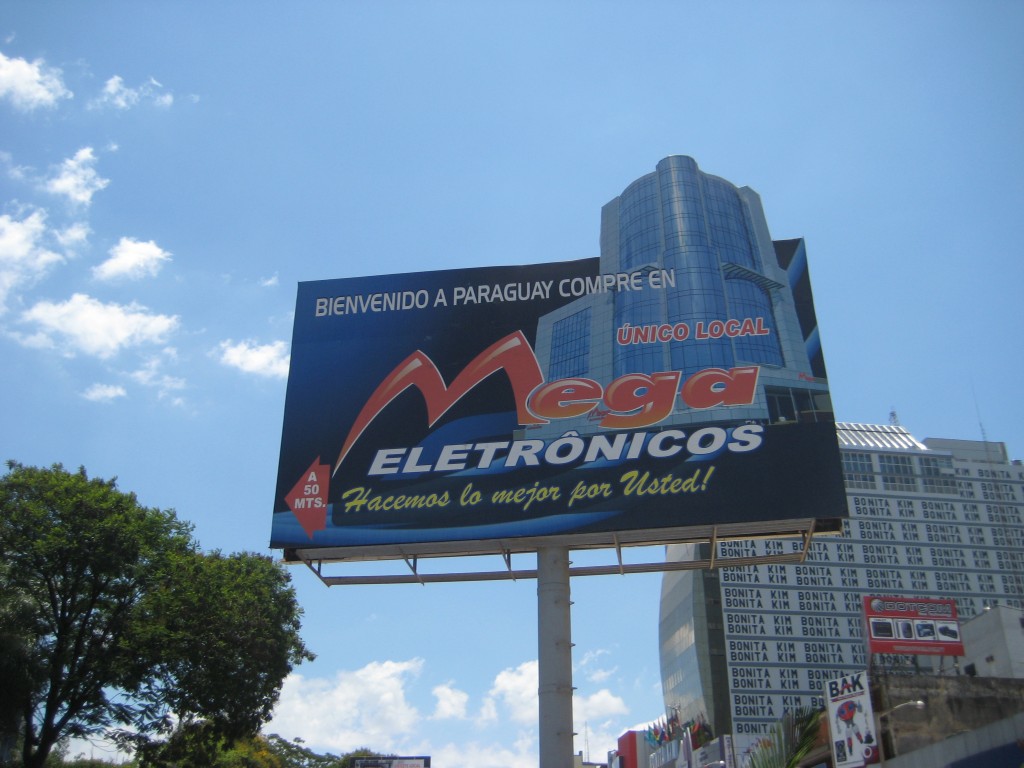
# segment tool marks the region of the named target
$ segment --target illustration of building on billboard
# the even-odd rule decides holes
[[[673,425],[749,420],[775,423],[834,420],[810,291],[803,240],[771,241],[758,193],[702,172],[692,158],[674,155],[659,162],[655,172],[639,178],[602,209],[600,273],[606,275],[643,273],[662,290],[637,290],[629,285],[613,285],[611,290],[589,294],[539,319],[537,357],[547,363],[549,379],[576,377],[608,381],[631,372],[681,371],[685,377],[704,370],[742,371],[758,367],[754,401],[725,408],[678,408],[666,422]],[[588,419],[573,426],[588,432]]]

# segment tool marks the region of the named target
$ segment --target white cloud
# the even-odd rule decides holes
[[[514,669],[505,669],[497,675],[481,712],[480,719],[485,721],[493,719],[496,714],[496,702],[501,702],[509,717],[514,721],[527,724],[535,724],[539,716],[537,690],[538,692],[538,662],[533,660],[522,663]]]
[[[279,278],[277,272],[274,275],[268,278],[261,278],[259,281],[259,285],[262,287],[273,287],[279,285]]]
[[[109,402],[120,397],[125,397],[127,393],[123,386],[117,385],[101,384],[97,383],[90,386],[82,395],[86,399],[95,402]]]
[[[171,254],[161,248],[152,240],[144,242],[123,236],[115,247],[109,249],[110,258],[92,269],[94,277],[101,280],[109,280],[118,278],[137,279],[158,274],[165,262],[170,261]]]
[[[596,721],[616,715],[623,715],[628,714],[629,710],[622,698],[612,693],[607,689],[602,689],[588,696],[573,696],[573,710],[574,718],[577,722]]]
[[[486,725],[497,722],[498,716],[497,705],[494,699],[486,697],[482,704],[479,712],[476,718],[477,725]]]
[[[432,751],[432,763],[441,766],[472,766],[472,768],[536,768],[538,761],[537,742],[530,736],[521,734],[511,749],[500,745],[485,745],[474,743],[459,745],[448,744]]]
[[[432,692],[438,702],[432,719],[464,719],[466,715],[466,710],[468,699],[468,694],[453,687],[451,682],[435,686]]]
[[[611,678],[617,671],[617,666],[616,668],[606,669],[602,668],[587,671],[585,674],[587,681],[593,683],[599,683],[604,682]]]
[[[152,357],[140,368],[134,371],[130,375],[132,379],[143,386],[155,388],[160,399],[169,398],[172,404],[179,406],[184,405],[184,399],[173,394],[187,387],[185,379],[173,376],[163,372],[163,360],[157,357]],[[174,358],[174,350],[164,349],[164,355]]]
[[[286,679],[273,719],[264,730],[290,740],[299,737],[319,751],[345,752],[363,746],[379,751],[412,754],[431,754],[436,764],[482,768],[526,768],[538,765],[538,662],[531,660],[497,674],[483,704],[480,717],[471,722],[466,718],[470,696],[450,681],[433,685],[434,712],[426,717],[408,699],[411,683],[420,677],[426,664],[421,658],[403,662],[374,662],[354,671],[342,671],[329,678],[307,678],[294,673]],[[574,695],[575,750],[588,748],[596,756],[603,757],[624,730],[620,718],[629,711],[623,699],[605,688],[589,695]],[[467,739],[438,738],[445,727],[461,728]],[[501,737],[483,736],[485,732]]]
[[[92,109],[111,108],[124,111],[133,108],[143,101],[147,101],[161,108],[169,108],[173,103],[173,95],[163,91],[163,85],[151,77],[147,82],[135,88],[126,86],[123,78],[117,74],[107,80],[99,96],[89,102],[88,108]]]
[[[91,231],[90,227],[84,223],[80,222],[70,225],[63,230],[55,231],[54,234],[59,244],[66,248],[72,249],[86,242]]]
[[[109,184],[109,180],[99,176],[94,167],[97,159],[91,147],[83,147],[71,158],[64,160],[56,174],[46,182],[45,189],[54,194],[64,195],[75,204],[88,206],[91,202],[93,194],[103,189]]]
[[[614,667],[609,669],[596,666],[596,662],[602,657],[607,655],[611,652],[605,649],[599,649],[597,650],[587,651],[583,656],[579,664],[579,671],[590,683],[600,683],[605,681],[612,677],[618,669]]]
[[[125,306],[113,303],[105,304],[87,295],[75,293],[68,301],[59,303],[42,301],[20,315],[24,322],[38,324],[38,329],[33,346],[39,346],[42,339],[47,339],[55,346],[54,336],[64,340],[64,349],[69,355],[79,352],[104,359],[111,357],[125,348],[148,344],[162,343],[179,325],[179,317],[150,313],[146,308],[135,303]]]
[[[401,662],[390,661],[373,662],[355,671],[340,671],[332,678],[306,678],[298,674],[291,674],[286,678],[273,718],[265,730],[289,739],[300,736],[308,743],[339,752],[349,751],[372,744],[374,749],[380,751],[400,751],[421,720],[420,712],[405,699],[405,686],[421,672],[424,661],[417,658]]]
[[[0,314],[6,311],[7,300],[13,290],[31,283],[45,275],[49,268],[62,261],[63,257],[43,245],[43,240],[46,234],[46,214],[39,209],[22,218],[17,220],[8,215],[0,215]]]
[[[26,180],[30,175],[30,169],[16,164],[11,153],[4,151],[0,151],[0,164],[5,169],[7,176],[13,180],[20,181]]]
[[[587,667],[601,657],[609,655],[610,651],[606,649],[598,649],[594,650],[589,650],[584,653],[580,662],[580,667]]]
[[[30,62],[20,58],[9,58],[0,52],[0,98],[7,98],[16,109],[28,112],[40,107],[54,107],[60,99],[71,98],[73,94],[63,84],[60,69],[46,68],[41,60]]]
[[[287,344],[281,340],[260,346],[253,341],[248,340],[235,343],[230,339],[220,343],[220,362],[244,372],[272,378],[287,378],[290,360]]]
[[[99,106],[107,105],[119,109],[127,109],[137,104],[140,98],[138,90],[125,87],[123,79],[119,76],[115,75],[106,82],[100,96],[93,103]]]

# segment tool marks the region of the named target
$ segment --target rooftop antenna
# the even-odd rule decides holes
[[[988,440],[986,431],[983,422],[980,410],[980,406],[976,391],[972,380],[972,394],[974,401],[980,432],[984,446],[986,461],[990,463],[996,463],[996,458],[993,454],[993,446]]]
[[[987,443],[988,441],[986,432],[980,412],[980,407],[976,392],[972,381],[972,394],[974,401],[980,431],[983,442]]]
[[[889,417],[889,424],[892,426],[901,426],[900,422],[895,406],[892,406],[890,410]]]

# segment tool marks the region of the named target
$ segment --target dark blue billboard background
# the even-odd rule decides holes
[[[599,259],[537,265],[429,272],[301,283],[298,292],[271,541],[278,548],[353,547],[471,541],[805,518],[834,518],[846,515],[837,443],[830,412],[808,407],[800,418],[773,418],[764,384],[771,376],[748,364],[741,370],[677,375],[664,368],[612,373],[595,362],[587,370],[555,381],[547,375],[561,349],[559,318],[586,317],[591,331],[583,350],[596,360],[610,356],[622,324],[614,320],[614,306],[624,298],[664,302],[666,276],[642,272],[601,275]],[[656,349],[687,333],[692,344],[701,333],[765,334],[776,333],[774,317],[722,317],[719,326],[699,328],[666,323],[651,327],[644,342]],[[806,375],[828,396],[823,376],[809,369]],[[601,425],[609,413],[622,419],[611,427]]]

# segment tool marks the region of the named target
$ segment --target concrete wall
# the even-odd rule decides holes
[[[978,730],[996,722],[1007,720],[1024,712],[1024,680],[957,676],[944,677],[926,676],[887,676],[871,678],[874,691],[873,702],[876,716],[880,721],[880,735],[886,757],[901,755],[946,741],[956,735]],[[884,713],[905,702],[923,700],[926,708],[904,707],[883,717]],[[930,763],[926,765],[943,765],[948,763]]]
[[[1019,740],[1024,732],[1024,712],[1012,717],[986,726],[970,733],[963,733],[911,753],[888,759],[885,763],[886,768],[965,768],[979,766],[986,768],[1016,768],[1024,763],[1024,748]]]

